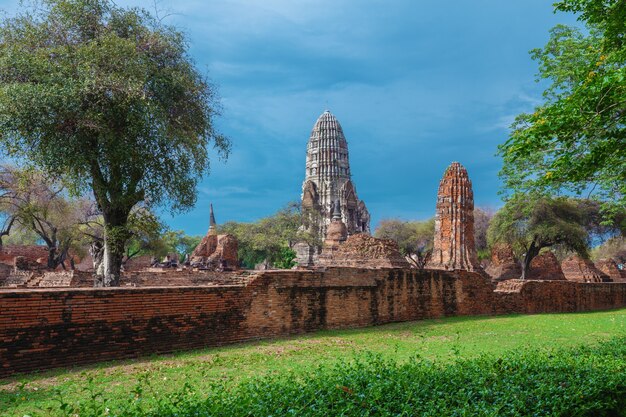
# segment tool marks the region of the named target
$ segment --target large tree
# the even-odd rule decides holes
[[[560,25],[551,30],[549,40],[544,48],[532,50],[532,57],[539,62],[538,79],[549,82],[544,94],[544,102],[531,113],[517,116],[509,140],[498,148],[504,162],[501,174],[507,187],[516,192],[538,191],[553,193],[564,191],[596,196],[604,201],[605,212],[610,215],[626,207],[626,2],[619,0],[563,0],[554,4],[557,10],[579,13],[580,20],[587,24],[587,31]]]
[[[525,279],[530,269],[531,262],[543,249],[558,246],[563,249],[576,252],[587,257],[588,243],[588,234],[585,228],[586,222],[585,215],[579,201],[563,197],[559,198],[524,196],[518,195],[506,203],[504,207],[497,212],[491,221],[488,231],[488,238],[490,246],[500,242],[510,244],[516,257],[521,260],[522,274],[520,279]]]
[[[127,226],[130,213],[139,202],[168,206],[174,211],[186,209],[195,203],[197,182],[208,170],[211,144],[224,157],[229,151],[229,141],[214,130],[213,121],[217,109],[213,87],[196,68],[187,51],[187,44],[181,32],[164,24],[143,10],[118,8],[112,0],[42,0],[18,16],[5,19],[0,25],[0,144],[11,156],[61,178],[77,193],[87,190],[92,191],[105,225],[104,268],[96,283],[106,286],[117,285],[127,240],[130,236]]]

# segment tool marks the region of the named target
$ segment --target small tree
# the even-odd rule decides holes
[[[432,252],[434,237],[434,218],[424,221],[403,221],[399,219],[385,219],[381,220],[374,233],[375,237],[380,238],[392,239],[397,242],[401,253],[407,257],[418,269],[423,269],[428,261]]]
[[[202,236],[191,236],[187,235],[181,230],[174,231],[168,230],[163,234],[162,239],[167,250],[167,252],[176,252],[182,261],[186,255],[190,255],[202,240]]]
[[[272,216],[265,217],[253,223],[243,223],[229,222],[219,227],[220,233],[230,233],[237,237],[239,246],[239,258],[242,264],[251,267],[265,260],[275,267],[288,268],[294,265],[295,253],[291,248],[295,243],[303,241],[315,246],[321,244],[314,231],[302,230],[303,218],[299,203],[291,202]]]
[[[626,238],[621,236],[608,239],[607,241],[593,249],[591,254],[593,259],[596,261],[602,259],[613,259],[618,263],[622,265],[626,265]]]
[[[487,233],[491,220],[495,214],[495,211],[490,209],[478,207],[474,209],[474,225],[475,247],[479,259],[485,259],[490,257],[488,245]]]
[[[520,279],[525,279],[530,269],[530,263],[540,252],[544,248],[548,248],[557,245],[574,251],[584,256],[587,256],[587,233],[584,227],[585,220],[581,209],[577,201],[566,198],[532,197],[519,195],[507,202],[504,207],[495,214],[488,230],[488,238],[490,246],[502,242],[510,244],[516,257],[521,260],[522,274]]]
[[[187,43],[180,32],[163,24],[143,10],[118,8],[112,0],[44,0],[30,10],[0,23],[0,144],[10,155],[65,181],[77,194],[84,190],[92,192],[104,222],[104,248],[102,272],[96,282],[105,286],[118,285],[127,240],[131,237],[128,228],[129,215],[138,203],[145,202],[153,206],[166,205],[176,212],[194,205],[196,184],[209,167],[209,147],[212,142],[220,155],[226,156],[230,142],[214,130],[213,121],[217,106],[213,89],[204,76],[197,71],[187,52]]]

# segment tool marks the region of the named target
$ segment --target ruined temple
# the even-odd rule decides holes
[[[342,243],[336,244],[334,240],[326,241],[323,250],[318,259],[318,266],[327,267],[343,267],[369,269],[390,268],[410,268],[409,263],[400,252],[397,244],[394,240],[388,239],[379,239],[363,233],[350,236]]]
[[[485,272],[495,281],[501,281],[520,278],[521,274],[521,266],[516,260],[512,249],[510,245],[505,243],[498,243],[493,246],[491,250],[491,263],[485,268]]]
[[[302,209],[309,214],[307,224],[303,226],[312,229],[316,229],[320,232],[320,236],[325,237],[327,229],[331,222],[334,204],[338,201],[343,221],[349,235],[361,232],[370,233],[370,216],[364,202],[358,199],[355,186],[352,181],[348,153],[347,142],[341,126],[335,116],[326,110],[317,120],[312,130],[307,147],[305,179],[302,188]]]
[[[459,162],[453,162],[446,170],[439,186],[436,207],[435,232],[432,256],[426,267],[432,269],[482,271],[476,253],[474,235],[474,219],[473,215],[474,207],[472,185],[466,169]]]

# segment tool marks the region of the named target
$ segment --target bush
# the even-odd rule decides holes
[[[564,350],[528,350],[506,354],[499,358],[487,355],[473,359],[462,359],[446,364],[415,357],[404,364],[367,353],[330,367],[321,367],[307,374],[281,374],[252,379],[233,387],[217,380],[209,392],[199,393],[187,385],[177,394],[158,399],[156,409],[142,410],[142,395],[149,391],[146,378],[129,398],[128,406],[120,410],[109,410],[107,415],[128,416],[143,415],[156,416],[413,416],[626,416],[626,337],[619,337],[595,346]],[[85,403],[79,406],[82,417],[86,410],[103,410],[104,406]],[[78,410],[66,406],[65,412],[70,415]]]

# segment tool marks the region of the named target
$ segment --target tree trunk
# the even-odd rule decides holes
[[[128,214],[118,214],[113,216],[105,214],[104,248],[101,267],[96,272],[94,286],[99,287],[104,287],[119,286],[122,264],[125,254],[125,245],[129,235],[126,224]]]
[[[541,247],[535,244],[535,241],[533,241],[530,246],[525,255],[521,267],[522,267],[522,271],[520,279],[525,281],[527,275],[531,268],[530,265],[532,261],[539,253]]]
[[[99,276],[103,275],[103,250],[104,252],[103,242],[99,240],[96,240],[91,243],[89,252],[92,257],[93,263],[94,275]]]
[[[48,251],[47,268],[51,270],[55,270],[58,265],[56,262],[56,254],[57,248],[53,246],[54,247],[48,247]]]

